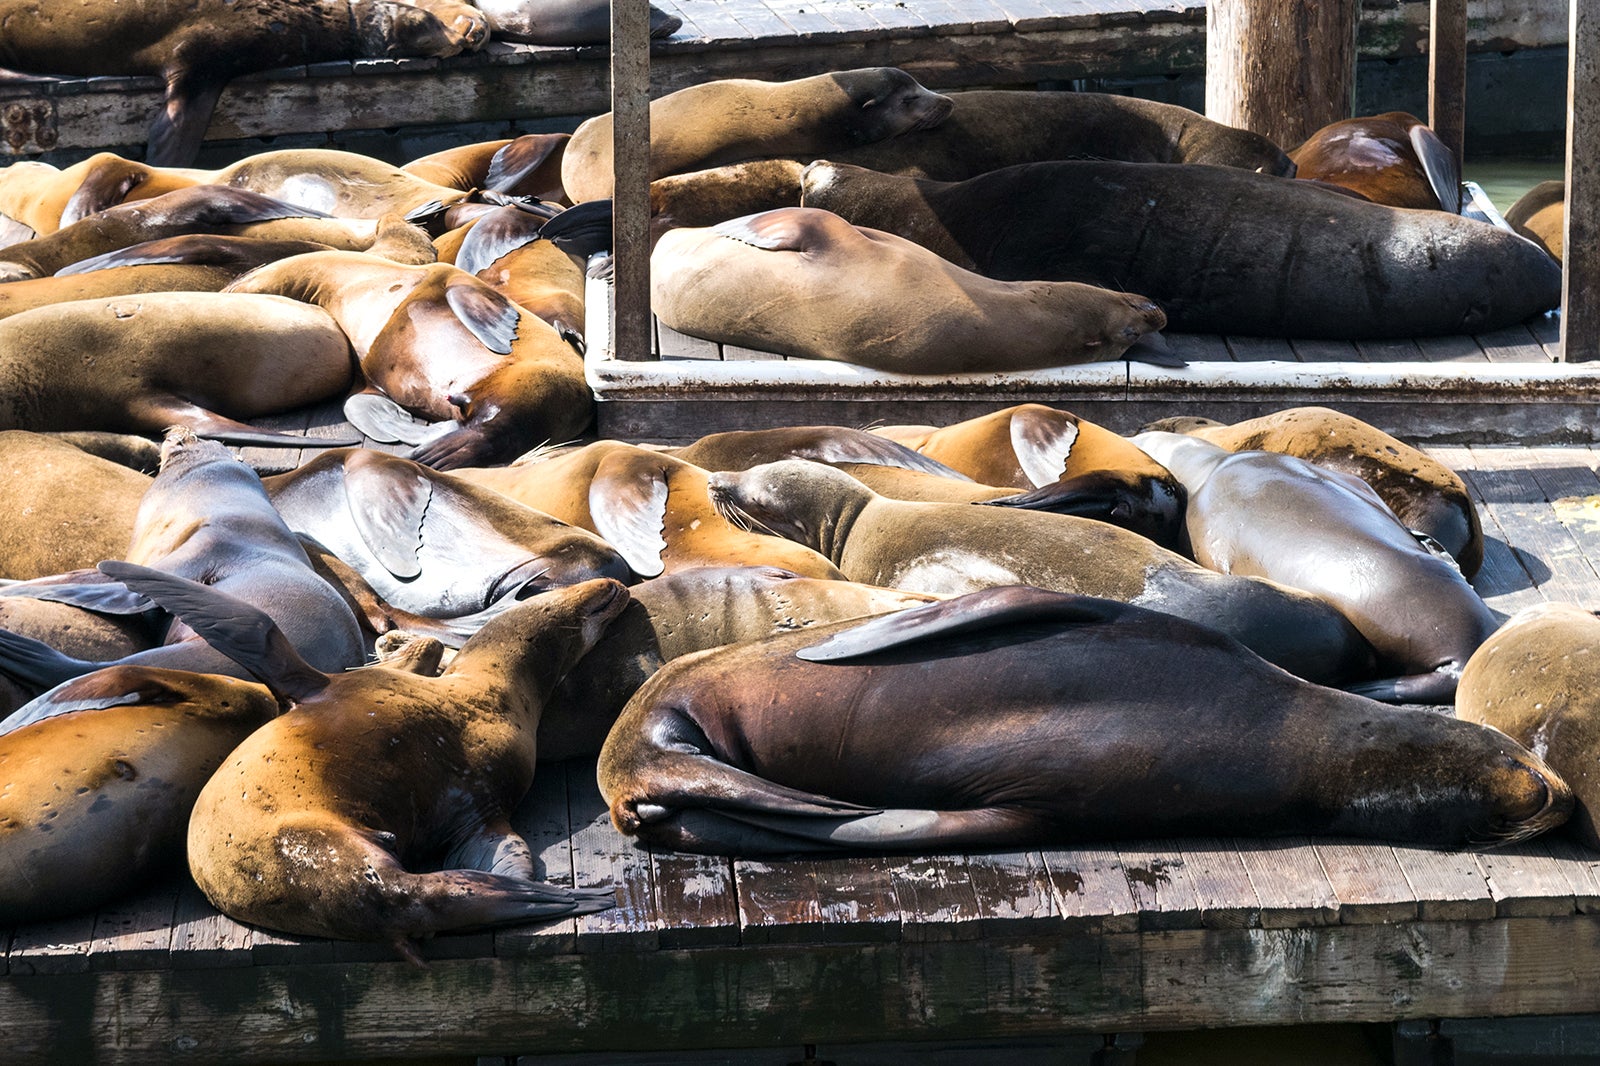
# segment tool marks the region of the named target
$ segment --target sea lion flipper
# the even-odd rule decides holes
[[[102,664],[69,657],[40,641],[5,630],[0,630],[0,672],[42,691],[99,668]]]
[[[1429,126],[1419,123],[1410,127],[1409,138],[1434,193],[1440,202],[1442,209],[1453,214],[1461,214],[1462,205],[1462,189],[1460,168],[1455,155]]]
[[[888,438],[861,431],[844,438],[831,434],[812,443],[795,448],[790,453],[792,458],[809,459],[826,463],[859,463],[918,471],[970,483],[972,479],[941,463]]]
[[[475,274],[488,267],[508,253],[539,239],[541,227],[545,220],[526,212],[508,206],[499,208],[478,219],[463,239],[455,258],[455,265],[470,274]]]
[[[126,562],[108,561],[100,563],[101,571],[145,595],[185,623],[214,648],[228,656],[268,687],[279,700],[299,700],[326,687],[328,676],[306,663],[268,615],[256,608],[214,588],[166,572]]]
[[[1024,493],[988,500],[974,501],[979,505],[1043,511],[1058,514],[1104,520],[1109,518],[1117,504],[1125,500],[1129,487],[1125,482],[1098,471],[1071,478],[1064,478]]]
[[[1386,703],[1453,704],[1461,671],[1461,663],[1451,668],[1443,668],[1431,672],[1381,679],[1345,687],[1345,691]]]
[[[552,164],[559,169],[559,157],[572,135],[565,133],[548,133],[521,135],[500,148],[492,157],[484,181],[484,190],[512,194],[518,193],[518,185],[554,155],[558,157]]]
[[[197,157],[207,127],[227,80],[211,80],[187,70],[168,74],[165,98],[149,125],[145,162],[152,166],[182,167],[191,166]]]
[[[805,217],[786,211],[773,211],[728,220],[709,228],[716,234],[767,251],[789,251],[800,252],[805,250],[807,232],[800,220]]]
[[[343,447],[360,445],[361,441],[355,437],[311,437],[262,429],[213,412],[175,395],[150,394],[137,399],[129,411],[135,418],[143,421],[152,431],[172,425],[183,425],[199,436],[238,446],[285,447]]]
[[[1151,365],[1169,368],[1183,368],[1188,366],[1188,362],[1175,353],[1163,335],[1158,331],[1153,331],[1142,336],[1124,351],[1122,357],[1125,361],[1140,362]]]
[[[562,251],[586,259],[593,255],[611,251],[613,231],[613,201],[609,198],[588,201],[561,211],[541,227],[540,236],[549,241]]]
[[[447,283],[445,291],[446,302],[461,323],[490,351],[503,355],[511,353],[517,334],[520,317],[517,307],[501,294],[473,278],[457,275]]]
[[[1105,621],[1114,616],[1121,605],[1091,597],[1047,591],[1027,586],[1002,586],[878,617],[836,633],[823,641],[795,653],[797,658],[813,662],[839,661],[903,648],[926,640],[992,628],[1000,625],[1033,622],[1085,623]]]
[[[645,578],[659,576],[664,570],[662,553],[668,548],[663,536],[668,492],[666,468],[661,457],[634,451],[623,451],[606,457],[597,467],[589,488],[588,501],[595,531],[614,547],[633,571]]]
[[[156,607],[151,601],[91,568],[10,586],[0,591],[0,596],[15,596],[61,603],[109,615],[130,615],[143,613]]]
[[[382,443],[404,443],[416,445],[422,442],[433,424],[410,413],[389,397],[374,391],[368,390],[353,394],[346,399],[343,408],[347,420],[367,437]]]
[[[31,227],[0,212],[0,250],[16,244],[31,240],[38,236],[37,232]]]
[[[1010,437],[1014,453],[1025,476],[1037,487],[1053,484],[1063,475],[1068,458],[1079,434],[1077,418],[1069,413],[1044,407],[1028,406],[1015,412],[1010,419]]]
[[[345,461],[345,497],[350,515],[365,544],[391,574],[404,581],[421,575],[419,555],[423,540],[423,520],[433,493],[433,484],[408,462],[379,452],[364,450],[349,454]]]
[[[129,193],[151,177],[151,168],[145,164],[120,158],[106,160],[93,168],[68,200],[60,215],[59,226],[63,228],[107,208],[123,203]]]

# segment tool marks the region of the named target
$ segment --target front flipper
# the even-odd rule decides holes
[[[539,236],[549,241],[563,252],[586,259],[593,255],[611,250],[613,234],[613,201],[609,198],[585,202],[562,211],[542,225]]]
[[[128,615],[139,614],[155,609],[155,604],[95,569],[85,569],[11,585],[0,590],[0,596],[13,596],[62,603],[109,615]]]
[[[359,431],[372,440],[384,443],[402,443],[417,445],[427,438],[431,429],[438,424],[415,416],[386,395],[375,391],[368,390],[353,394],[346,399],[343,408],[347,420]]]
[[[545,133],[519,136],[498,150],[492,158],[484,182],[484,190],[511,195],[524,195],[546,198],[564,195],[555,173],[550,176],[551,180],[539,181],[536,176],[548,161],[553,171],[558,172],[561,159],[571,135],[566,133]],[[537,187],[524,187],[533,178]]]
[[[1463,206],[1460,168],[1455,155],[1429,127],[1420,123],[1411,127],[1409,138],[1431,187],[1443,210],[1453,214],[1460,214]]]
[[[1078,419],[1070,413],[1040,406],[1030,405],[1014,412],[1009,422],[1009,436],[1014,454],[1024,475],[1037,487],[1053,484],[1061,477],[1079,434]]]
[[[150,122],[145,162],[151,166],[184,167],[194,165],[208,125],[226,82],[213,80],[184,71],[168,72],[165,99]]]
[[[150,166],[135,161],[115,158],[99,164],[92,169],[64,206],[59,219],[59,226],[63,228],[100,211],[123,203],[130,192],[147,181],[153,175]]]
[[[613,546],[632,570],[642,578],[657,577],[664,572],[663,555],[667,547],[663,536],[668,493],[667,475],[671,461],[659,455],[633,450],[626,450],[606,457],[598,466],[591,481],[588,496],[589,509],[596,533]]]
[[[423,523],[433,492],[433,483],[411,462],[378,452],[363,450],[350,453],[344,460],[347,511],[366,546],[391,574],[402,580],[414,579],[421,574],[420,552],[423,542]]]
[[[992,588],[874,618],[829,636],[826,640],[794,653],[800,659],[813,662],[834,662],[903,648],[931,639],[989,630],[1002,625],[1054,622],[1064,625],[1113,621],[1128,609],[1126,605],[1092,597],[1049,591],[1021,585]]]
[[[32,688],[34,692],[42,692],[59,684],[101,668],[105,664],[72,658],[37,640],[4,630],[0,630],[0,672]]]
[[[455,265],[470,274],[475,274],[491,265],[508,253],[539,239],[540,231],[546,220],[528,212],[509,206],[498,208],[478,220],[464,238],[456,254]]]
[[[284,447],[344,447],[360,445],[359,437],[311,437],[262,429],[213,412],[175,395],[145,395],[130,405],[130,413],[140,431],[158,434],[171,426],[180,425],[191,429],[196,435],[239,446]]]
[[[1431,672],[1376,680],[1346,687],[1345,691],[1386,703],[1448,704],[1454,702],[1463,664],[1453,663]]]

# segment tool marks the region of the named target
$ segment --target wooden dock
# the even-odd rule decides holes
[[[514,822],[531,842],[549,880],[583,886],[616,884],[620,907],[581,919],[438,938],[425,945],[426,970],[401,962],[387,946],[280,937],[220,917],[184,877],[98,913],[0,932],[0,1033],[6,1063],[276,1061],[425,1054],[611,1053],[752,1047],[784,1048],[791,1062],[806,1043],[828,1048],[882,1041],[1037,1041],[1065,1047],[1072,1035],[1312,1022],[1539,1016],[1600,1011],[1600,857],[1556,835],[1503,851],[1449,852],[1332,840],[1181,839],[1029,852],[755,862],[651,852],[632,846],[610,827],[588,760],[544,766]],[[1600,604],[1600,448],[1507,448],[1433,445],[1428,451],[1464,474],[1478,501],[1489,544],[1477,587],[1502,614],[1545,599]]]

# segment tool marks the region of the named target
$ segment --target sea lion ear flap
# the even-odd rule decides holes
[[[816,663],[851,659],[905,647],[930,639],[993,628],[997,625],[1053,621],[1065,624],[1111,621],[1124,609],[1124,605],[1091,597],[1043,590],[1028,586],[1009,586],[979,591],[955,598],[876,617],[795,653],[798,658]]]
[[[1427,177],[1432,190],[1440,202],[1443,210],[1453,214],[1460,214],[1463,205],[1460,169],[1455,155],[1429,126],[1418,123],[1410,128],[1409,139]]]
[[[1030,405],[1015,412],[1010,420],[1010,436],[1013,449],[1022,471],[1036,488],[1055,482],[1063,476],[1069,456],[1079,434],[1077,418],[1067,413],[1036,405]]]
[[[595,531],[616,549],[633,571],[643,578],[659,576],[664,570],[662,555],[667,546],[663,537],[668,493],[667,474],[669,459],[647,452],[628,450],[609,455],[598,465],[590,486],[588,503]]]
[[[152,170],[142,163],[117,158],[110,159],[91,170],[63,208],[58,225],[63,228],[100,211],[123,203],[129,193],[149,179]]]
[[[358,450],[345,458],[345,493],[348,510],[363,541],[388,571],[401,580],[413,579],[421,574],[419,553],[423,537],[423,521],[433,490],[432,482],[409,461],[370,450]]]
[[[461,323],[490,351],[503,355],[510,354],[517,334],[520,317],[516,306],[495,290],[467,275],[457,275],[447,284],[445,292],[446,302]]]

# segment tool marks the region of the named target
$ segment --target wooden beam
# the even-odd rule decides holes
[[[1290,150],[1319,128],[1350,116],[1353,102],[1359,0],[1212,0],[1207,6],[1207,50],[1206,117],[1259,133]]]
[[[635,361],[650,359],[648,200],[650,124],[649,119],[649,6],[636,0],[612,0],[611,99],[613,117],[614,205],[613,242],[615,296],[611,348],[614,358]]]
[[[1570,7],[1569,57],[1569,89],[1566,158],[1565,254],[1562,302],[1562,358],[1569,362],[1600,359],[1600,287],[1594,283],[1600,279],[1600,156],[1600,4],[1573,0]]]
[[[1465,125],[1467,9],[1467,0],[1431,0],[1429,58],[1429,126],[1455,154],[1458,165],[1462,164]]]

